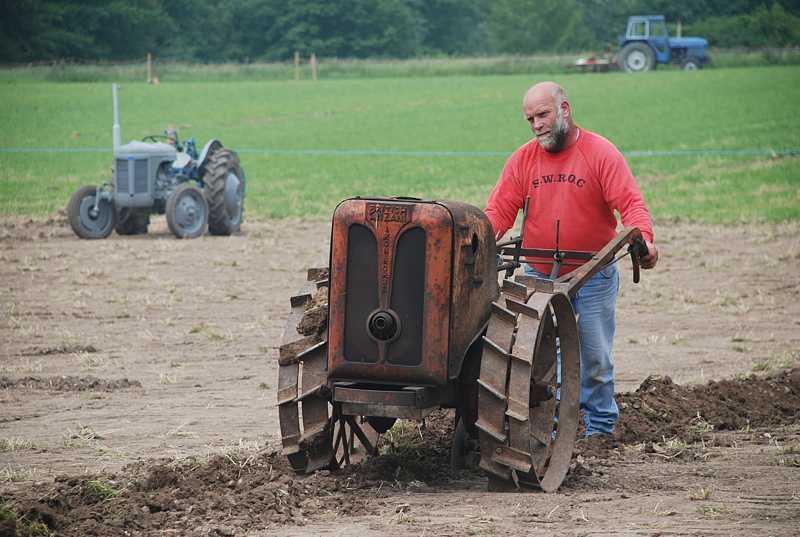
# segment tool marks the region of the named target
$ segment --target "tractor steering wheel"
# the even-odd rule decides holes
[[[165,135],[148,135],[144,137],[143,136],[142,141],[147,142],[157,142],[161,140],[166,140],[169,138]]]

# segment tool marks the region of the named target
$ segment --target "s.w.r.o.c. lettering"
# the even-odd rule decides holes
[[[532,180],[532,188],[539,188],[546,185],[555,184],[569,184],[581,188],[586,184],[586,180],[582,178],[578,178],[575,174],[552,174],[548,175],[543,175]]]

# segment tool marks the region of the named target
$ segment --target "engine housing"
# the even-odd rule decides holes
[[[443,387],[459,376],[467,350],[481,335],[489,318],[491,302],[498,296],[495,241],[490,223],[482,211],[466,203],[398,198],[353,198],[340,203],[333,215],[331,248],[328,341],[328,381],[410,386]]]

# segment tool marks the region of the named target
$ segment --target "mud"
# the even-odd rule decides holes
[[[615,429],[614,438],[625,443],[653,442],[669,438],[678,437],[688,442],[695,442],[711,431],[729,431],[759,429],[768,429],[800,423],[800,368],[781,372],[769,378],[760,378],[753,375],[743,379],[728,379],[701,386],[679,386],[668,377],[648,377],[634,393],[624,394],[618,397],[622,418]]]
[[[377,456],[338,471],[322,471],[306,477],[296,477],[278,450],[263,451],[244,457],[236,455],[217,456],[205,462],[189,461],[178,464],[160,462],[131,465],[118,475],[57,476],[54,484],[36,492],[35,500],[25,493],[0,499],[13,504],[18,514],[28,521],[39,522],[63,536],[151,534],[157,531],[191,535],[236,534],[233,528],[299,526],[330,516],[367,515],[378,513],[389,505],[386,499],[410,490],[418,493],[452,485],[460,480],[483,481],[478,471],[450,469],[449,456],[453,411],[437,410],[422,423],[401,422],[382,437]],[[601,490],[613,485],[601,479],[616,462],[638,458],[618,452],[627,445],[646,444],[634,452],[641,459],[649,454],[662,455],[668,448],[658,449],[658,442],[679,436],[688,442],[712,440],[717,431],[741,430],[742,423],[751,432],[750,419],[773,429],[800,424],[800,367],[768,379],[754,377],[690,387],[677,385],[667,378],[648,378],[636,392],[619,395],[623,411],[614,437],[598,437],[580,442],[564,491]],[[703,409],[702,427],[688,409]],[[800,466],[800,455],[789,464]],[[769,413],[770,401],[777,411]],[[103,490],[120,491],[113,495]]]
[[[795,535],[800,519],[800,426],[798,392],[800,345],[800,228],[796,226],[702,227],[671,223],[657,225],[662,257],[658,270],[643,273],[641,285],[632,286],[627,268],[623,273],[615,353],[620,420],[614,438],[581,440],[568,478],[559,493],[488,494],[482,473],[449,469],[452,411],[437,411],[422,424],[402,421],[381,437],[379,456],[347,469],[298,478],[278,453],[279,435],[275,405],[278,348],[292,293],[306,284],[305,268],[327,264],[329,230],[327,222],[247,222],[243,236],[176,241],[156,218],[148,236],[79,242],[56,216],[48,220],[0,220],[0,415],[0,513],[16,512],[20,526],[39,521],[59,535],[376,535],[583,535],[596,534]],[[314,338],[324,331],[324,317],[310,315],[307,329]],[[1,515],[0,536],[11,526]]]
[[[107,380],[91,376],[81,377],[74,376],[46,377],[29,376],[17,379],[12,379],[8,377],[0,377],[0,389],[6,389],[13,388],[58,391],[96,391],[107,392],[135,388],[141,388],[142,384],[138,381],[125,378],[117,380]]]
[[[147,534],[168,530],[181,535],[225,533],[233,528],[261,526],[302,525],[322,512],[344,515],[352,512],[369,513],[371,508],[357,497],[340,499],[354,489],[347,479],[318,474],[302,480],[296,479],[290,474],[279,452],[271,451],[240,460],[219,456],[201,464],[191,462],[175,465],[160,463],[128,468],[123,474],[104,476],[58,476],[54,484],[45,491],[39,491],[35,500],[14,499],[15,511],[29,521],[39,521],[60,535],[71,536]],[[119,491],[118,495],[102,491]]]

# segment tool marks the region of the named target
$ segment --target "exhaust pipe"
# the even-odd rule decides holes
[[[119,121],[118,92],[117,94],[118,86],[115,82],[112,86],[113,110],[113,125],[112,129],[113,139],[113,147],[115,153],[118,150],[121,144],[121,133]]]

